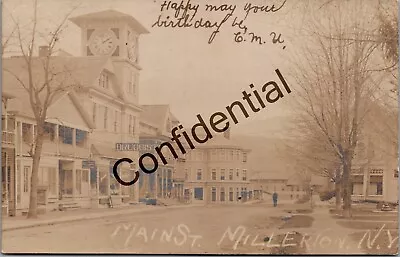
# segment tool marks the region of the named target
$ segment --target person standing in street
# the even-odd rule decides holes
[[[274,207],[278,206],[277,205],[278,197],[278,195],[275,191],[272,196]]]

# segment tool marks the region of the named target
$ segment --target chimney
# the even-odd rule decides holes
[[[50,50],[48,46],[40,46],[39,49],[39,57],[45,57],[49,56],[50,52]]]
[[[230,139],[230,128],[228,127],[229,128],[225,131],[224,132],[224,136],[226,139]]]

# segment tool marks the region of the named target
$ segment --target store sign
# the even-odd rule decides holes
[[[116,143],[116,150],[119,151],[151,151],[155,149],[155,147],[159,146],[160,145],[152,144],[134,143]]]

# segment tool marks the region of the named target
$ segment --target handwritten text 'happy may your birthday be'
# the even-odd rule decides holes
[[[245,3],[243,9],[245,14],[243,18],[239,18],[235,13],[238,8],[236,4],[203,4],[203,5],[191,3],[191,0],[177,2],[173,1],[163,1],[160,9],[161,13],[151,27],[170,28],[202,28],[213,29],[208,42],[210,45],[225,24],[230,24],[233,28],[237,29],[234,34],[234,41],[237,43],[241,43],[248,42],[263,45],[269,42],[279,45],[284,49],[287,47],[281,34],[273,31],[269,33],[269,39],[265,36],[251,30],[246,24],[246,20],[249,14],[264,13],[275,13],[283,8],[287,0],[281,0],[280,4],[257,5],[250,3]],[[222,19],[217,21],[211,21],[203,17],[200,17],[201,10],[210,13],[222,13]]]

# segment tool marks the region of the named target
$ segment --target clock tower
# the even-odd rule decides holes
[[[132,100],[137,103],[138,97],[138,79],[141,68],[139,64],[139,35],[149,33],[148,30],[133,17],[127,14],[112,10],[100,11],[102,12],[91,13],[71,18],[69,19],[81,28],[81,54],[84,56],[110,57],[114,63],[117,79],[124,89],[128,100]]]

